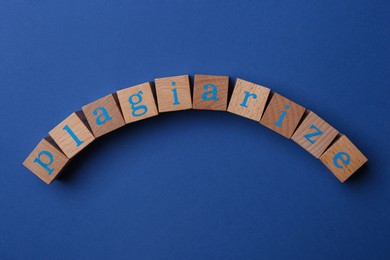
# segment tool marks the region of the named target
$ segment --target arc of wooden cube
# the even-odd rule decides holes
[[[74,112],[49,132],[49,136],[43,138],[22,164],[47,184],[56,179],[61,171],[72,158],[97,138],[128,124],[157,115],[164,112],[193,109],[227,111],[234,114],[254,120],[285,137],[291,139],[322,162],[343,183],[368,160],[349,139],[313,112],[273,91],[268,88],[237,78],[232,96],[228,105],[229,76],[201,75],[194,75],[193,97],[192,99],[189,75],[160,78],[155,79],[156,102],[149,82],[123,89],[108,95],[82,107],[82,111]]]

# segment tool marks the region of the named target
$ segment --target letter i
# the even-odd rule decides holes
[[[282,110],[282,112],[277,122],[275,122],[275,124],[277,127],[281,127],[282,122],[287,113],[287,111]],[[286,107],[285,105],[286,110],[289,109],[290,106],[287,104],[286,103]]]
[[[177,90],[178,89],[174,88],[172,89],[171,89],[173,93],[174,97],[174,100],[173,105],[179,105],[180,103],[178,100]],[[176,86],[176,82],[174,80],[171,84],[172,86]]]

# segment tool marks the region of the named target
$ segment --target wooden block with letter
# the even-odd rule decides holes
[[[95,138],[91,132],[87,121],[84,115],[81,111],[73,113],[64,120],[48,133],[68,158],[72,158],[74,156],[92,142]]]
[[[284,97],[277,93],[274,93],[269,104],[266,109],[264,114],[260,121],[260,123],[274,131],[282,135],[287,138],[291,138],[291,137],[298,125],[305,111],[305,108],[294,102]]]
[[[119,128],[125,124],[123,117],[114,95],[112,94],[108,95],[82,107],[82,110],[95,137],[99,137],[114,130]]]
[[[54,142],[52,138],[48,136],[41,140],[40,142],[22,164],[47,184],[50,184],[59,174],[68,162],[69,160],[60,150]]]
[[[198,74],[194,76],[194,85],[193,104],[193,108],[196,109],[213,110],[226,111],[227,105],[228,94],[229,80],[228,76],[201,75]]]
[[[241,79],[237,79],[231,99],[229,103],[228,110],[230,112],[259,122],[264,111],[266,104],[268,98],[270,93],[270,89],[247,81]]]
[[[158,112],[153,94],[151,88],[150,82],[145,83],[134,86],[124,89],[117,91],[117,94],[122,111],[126,124],[127,124],[144,119],[158,115]]]
[[[317,115],[310,111],[299,126],[293,135],[291,139],[293,140],[303,148],[313,155],[314,157],[319,158],[321,155],[336,137],[338,135],[338,131]]]
[[[368,161],[368,160],[348,138],[344,135],[343,135],[334,143],[321,155],[320,159],[335,176],[342,182],[346,180],[364,164]]]
[[[192,108],[192,104],[190,86],[189,75],[183,75],[181,76],[159,78],[155,79],[155,84],[157,96],[158,104],[158,109],[160,113],[163,112],[182,110],[190,109]]]

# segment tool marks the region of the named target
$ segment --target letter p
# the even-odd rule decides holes
[[[49,167],[53,162],[54,160],[53,155],[49,152],[45,150],[43,152],[42,150],[34,160],[34,163],[37,163],[47,171],[49,176],[53,171],[55,169]],[[43,161],[42,158],[44,156],[48,158],[48,163],[47,160]]]

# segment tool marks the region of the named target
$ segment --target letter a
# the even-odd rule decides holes
[[[213,89],[208,91],[207,91],[202,94],[202,99],[206,101],[210,101],[212,100],[216,101],[219,100],[217,96],[217,87],[213,84],[207,84],[203,86],[204,90],[208,90],[210,86]],[[209,98],[208,95],[211,95]]]
[[[106,122],[111,120],[113,118],[111,117],[110,117],[107,111],[104,107],[99,107],[94,110],[93,113],[96,117],[97,114],[96,123],[98,125],[102,125],[106,123]],[[101,112],[100,116],[99,114],[98,116],[98,110],[102,111]]]

